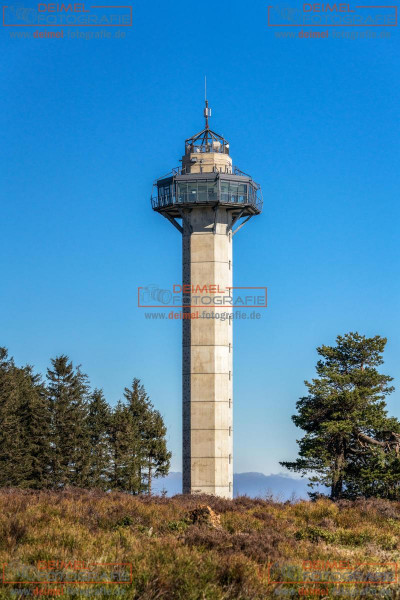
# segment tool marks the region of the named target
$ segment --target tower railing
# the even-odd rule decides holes
[[[178,175],[183,175],[190,174],[186,171],[186,167],[178,166],[173,168],[173,169],[163,176],[158,178],[155,182],[155,185],[159,180]],[[232,174],[242,176],[248,177],[249,179],[253,178],[248,174],[239,169],[237,166],[232,166]],[[216,173],[220,173],[218,167],[214,166],[212,172]]]
[[[208,190],[195,194],[186,192],[177,194],[173,191],[173,193],[164,195],[156,195],[151,198],[152,209],[160,209],[169,207],[175,205],[195,204],[200,205],[208,204],[213,205],[218,204],[236,206],[250,205],[255,207],[260,212],[262,211],[263,203],[262,193],[260,188],[255,188],[249,193],[249,185],[246,193],[232,193],[222,192],[218,190],[214,191]]]
[[[262,212],[263,200],[261,188],[250,176],[234,166],[231,174],[221,173],[217,170],[207,173],[198,174],[194,173],[186,173],[185,169],[178,167],[154,182],[154,188],[156,193],[151,196],[151,207],[156,210],[181,205],[202,205],[207,204],[214,205],[219,204],[227,206],[253,206],[257,212]],[[182,189],[182,178],[176,176],[192,175],[194,182],[189,179],[191,189]],[[196,184],[196,174],[203,180],[198,187]],[[208,181],[203,181],[205,176]]]

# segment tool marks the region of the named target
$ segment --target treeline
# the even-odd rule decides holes
[[[45,380],[29,366],[17,367],[5,348],[0,348],[0,486],[40,489],[52,488],[59,489],[69,486],[107,490],[120,490],[134,494],[151,493],[152,479],[168,473],[171,455],[166,446],[166,429],[161,415],[154,407],[139,379],[134,379],[131,386],[124,389],[124,399],[117,404],[115,408],[110,407],[100,389],[91,390],[87,376],[64,355],[52,359]]]

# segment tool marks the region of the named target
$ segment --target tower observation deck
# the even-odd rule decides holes
[[[182,282],[185,290],[206,290],[200,293],[188,293],[183,296],[184,317],[196,312],[197,318],[183,318],[182,387],[183,415],[183,493],[206,493],[231,498],[233,494],[233,374],[232,300],[233,273],[232,252],[232,238],[250,218],[262,212],[262,196],[260,186],[252,178],[232,165],[229,142],[209,128],[210,109],[206,100],[204,129],[185,141],[185,153],[182,158],[182,166],[155,181],[151,200],[152,208],[169,220],[182,235]],[[220,306],[210,292],[212,285],[223,292],[225,299]]]
[[[244,217],[260,214],[262,207],[262,198],[260,186],[254,182],[251,176],[232,166],[232,160],[229,154],[229,143],[221,136],[207,128],[185,141],[185,154],[182,159],[182,167],[173,169],[169,174],[156,180],[154,187],[155,192],[152,197],[152,208],[165,216],[182,217],[181,209],[186,209],[201,205],[220,206]]]

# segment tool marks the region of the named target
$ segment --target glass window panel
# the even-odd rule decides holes
[[[256,202],[256,192],[255,188],[251,185],[249,185],[249,201],[250,203],[255,204]]]
[[[217,183],[215,182],[208,182],[207,184],[208,200],[215,201],[217,200]]]
[[[207,201],[207,184],[205,183],[199,183],[198,186],[198,201],[203,202]]]
[[[232,202],[236,202],[238,201],[237,196],[238,198],[238,184],[233,182],[231,182],[230,185],[230,201]]]
[[[221,187],[221,201],[224,202],[228,202],[229,200],[229,182],[225,181],[221,181],[220,185]]]
[[[188,196],[188,200],[196,200],[197,194],[197,182],[193,183],[188,183],[188,191],[187,189]]]
[[[169,184],[167,185],[163,185],[158,188],[158,195],[162,203],[169,203],[171,200],[171,188]]]
[[[185,202],[187,199],[187,183],[178,183],[178,202]]]
[[[238,196],[239,202],[244,203],[247,201],[247,184],[239,184],[238,189]]]

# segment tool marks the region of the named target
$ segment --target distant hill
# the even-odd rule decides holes
[[[310,489],[308,486],[309,480],[305,478],[298,479],[282,474],[272,474],[268,476],[258,472],[234,473],[234,496],[245,495],[252,497],[264,497],[268,495],[272,495],[278,500],[287,500],[293,497],[308,499],[308,492]]]
[[[275,474],[267,475],[257,472],[234,473],[234,496],[242,495],[246,495],[250,497],[265,497],[272,494],[278,500],[284,501],[290,499],[294,496],[301,499],[308,499],[308,486],[309,480],[306,478],[298,479],[282,474]],[[168,476],[154,481],[153,490],[154,494],[160,494],[164,489],[169,497],[182,492],[182,474],[179,472],[171,472]]]

